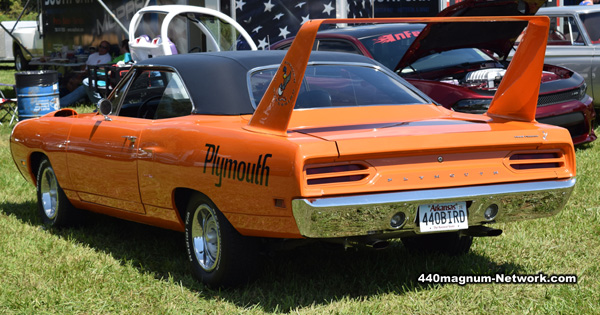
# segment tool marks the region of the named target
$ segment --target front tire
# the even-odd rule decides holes
[[[447,233],[442,233],[422,235],[411,237],[401,238],[402,242],[406,249],[410,252],[422,254],[428,254],[435,253],[453,256],[462,255],[467,253],[472,245],[473,236],[461,235],[457,232],[449,232]]]
[[[246,282],[254,273],[257,265],[258,253],[258,248],[256,240],[239,234],[210,200],[201,194],[196,194],[189,200],[185,221],[185,233],[188,256],[194,276],[202,282],[211,287],[234,286]]]
[[[40,163],[37,175],[37,182],[36,186],[38,203],[38,212],[44,224],[49,227],[63,227],[69,225],[71,222],[74,209],[58,182],[53,168],[48,159],[44,158]]]
[[[19,47],[15,51],[14,55],[15,61],[15,70],[18,71],[23,71],[28,70],[28,65],[29,63],[24,56]]]

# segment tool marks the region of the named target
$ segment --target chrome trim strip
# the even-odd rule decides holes
[[[576,183],[576,178],[564,180],[489,185],[410,191],[351,196],[302,199],[292,200],[292,210],[299,229],[303,236],[313,238],[344,237],[404,232],[420,233],[417,221],[417,210],[419,205],[423,204],[462,201],[470,202],[468,213],[469,227],[490,223],[484,217],[485,210],[491,204],[499,205],[499,213],[493,222],[508,222],[552,216],[562,209],[569,197]],[[407,223],[399,229],[393,229],[390,225],[391,216],[399,212],[404,212],[407,217]]]

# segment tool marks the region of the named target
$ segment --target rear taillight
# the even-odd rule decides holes
[[[353,182],[362,180],[368,177],[370,173],[369,172],[368,166],[356,163],[350,163],[346,164],[324,165],[307,166],[305,170],[307,185],[314,185],[338,183]]]
[[[564,166],[564,158],[561,152],[556,151],[554,152],[542,152],[538,153],[534,152],[520,153],[515,153],[510,156],[508,160],[508,164],[515,170],[543,169],[554,168],[559,168]]]

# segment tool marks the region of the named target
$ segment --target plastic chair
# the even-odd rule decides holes
[[[5,118],[10,117],[9,125],[12,125],[12,123],[18,121],[17,102],[17,98],[10,99],[5,97],[4,93],[0,89],[0,125],[2,125],[2,122]],[[0,86],[8,86],[13,88],[14,91],[15,85],[0,83]]]

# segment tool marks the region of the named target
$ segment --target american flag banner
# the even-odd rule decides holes
[[[241,25],[249,32],[259,49],[268,49],[271,44],[295,35],[302,24],[311,19],[332,18],[361,18],[372,17],[372,0],[350,0],[346,1],[326,0],[235,0],[236,21]],[[343,3],[342,8],[337,7],[338,2]]]

